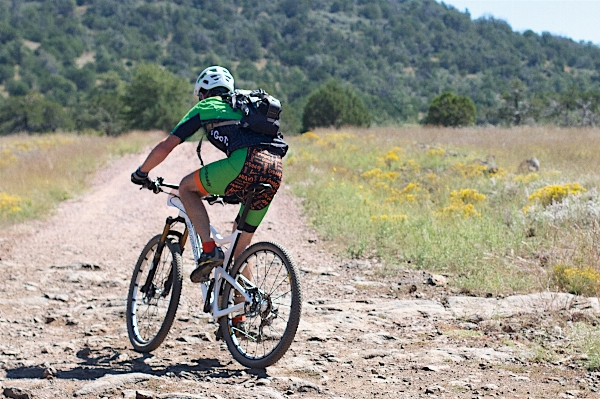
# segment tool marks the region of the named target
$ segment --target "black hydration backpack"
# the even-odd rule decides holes
[[[244,115],[240,122],[240,126],[271,137],[278,137],[280,127],[279,118],[282,110],[280,101],[267,93],[261,89],[251,91],[247,90],[235,90],[231,95],[231,105],[233,109],[240,109]]]

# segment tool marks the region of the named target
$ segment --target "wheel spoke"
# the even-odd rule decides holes
[[[158,247],[159,236],[155,236],[146,247],[136,266],[136,273],[132,279],[128,301],[127,321],[129,337],[135,349],[145,352],[155,349],[164,339],[171,325],[178,304],[181,287],[181,257],[178,247],[170,242],[166,243],[161,254],[152,271],[153,275],[151,283],[149,280],[151,271],[150,269]],[[146,285],[150,288],[146,293],[141,293],[141,288]],[[168,290],[164,285],[169,284]]]
[[[244,329],[232,328],[231,316],[221,319],[221,324],[227,346],[238,361],[248,367],[266,367],[277,361],[291,345],[299,322],[301,299],[300,287],[297,279],[298,271],[286,251],[272,243],[258,243],[249,248],[245,257],[232,270],[232,275],[252,298],[252,302],[245,305],[246,318]],[[225,288],[222,305],[224,308],[235,303],[234,296],[237,291],[228,283]],[[256,291],[248,292],[252,287]]]

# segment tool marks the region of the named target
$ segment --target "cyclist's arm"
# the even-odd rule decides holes
[[[150,153],[140,168],[141,171],[147,173],[161,163],[170,153],[174,148],[182,142],[180,138],[174,135],[170,135],[158,144]]]

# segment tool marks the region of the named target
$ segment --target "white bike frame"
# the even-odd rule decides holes
[[[228,307],[224,309],[219,309],[218,296],[214,293],[219,289],[224,279],[228,282],[242,295],[247,303],[251,303],[251,298],[244,287],[240,286],[227,272],[223,266],[219,266],[214,269],[214,284],[212,292],[212,296],[211,315],[216,319],[234,312],[240,311],[244,309],[245,303],[241,302]],[[178,191],[174,190],[169,193],[167,205],[177,208],[180,216],[184,218],[188,231],[194,257],[196,265],[202,252],[200,245],[201,241],[192,224],[178,195]],[[224,252],[224,260],[223,265],[228,265],[232,255],[233,249],[233,244],[241,232],[238,228],[231,234],[224,237],[210,224],[211,235],[215,242],[221,246],[225,244],[230,244],[228,249]],[[208,295],[210,280],[204,283],[200,283],[203,299],[205,302]],[[250,282],[242,276],[243,280],[249,284]]]

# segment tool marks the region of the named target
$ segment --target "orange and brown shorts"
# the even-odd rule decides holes
[[[244,196],[244,203],[247,197],[247,191],[250,186],[257,183],[267,183],[273,187],[273,191],[257,193],[253,199],[246,220],[244,231],[253,232],[263,219],[273,198],[281,183],[282,177],[282,157],[259,147],[251,147],[236,150],[227,158],[209,164],[200,169],[195,176],[198,185],[202,192],[221,195],[237,195]],[[238,215],[238,219],[243,210],[243,205]]]

